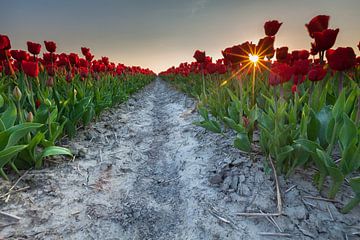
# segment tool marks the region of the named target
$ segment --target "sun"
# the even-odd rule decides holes
[[[259,57],[260,56],[256,55],[249,54],[249,59],[252,63],[256,64],[258,62],[259,58]]]

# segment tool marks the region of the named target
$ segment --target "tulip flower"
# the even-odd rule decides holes
[[[331,48],[335,43],[337,35],[339,31],[339,29],[334,29],[336,30],[331,29],[327,29],[321,32],[315,32],[314,35],[316,47],[319,51],[325,51]]]
[[[315,82],[323,80],[327,73],[326,69],[324,69],[322,65],[315,65],[315,66],[311,68],[308,74],[308,77],[310,81]]]
[[[41,105],[41,103],[40,99],[36,99],[35,104],[36,109],[38,109]]]
[[[293,94],[298,93],[298,89],[296,84],[292,85],[292,86],[291,90]]]
[[[288,47],[280,47],[282,48],[277,48],[276,51],[276,57],[277,61],[281,62],[285,62],[287,60],[288,54]]]
[[[23,61],[28,61],[30,57],[26,51],[22,50],[11,50],[10,52],[12,57],[15,59],[20,62]]]
[[[319,15],[315,17],[307,24],[304,25],[307,27],[309,34],[311,38],[314,38],[314,33],[317,32],[321,32],[327,29],[328,29],[328,25],[330,17],[326,15]]]
[[[360,52],[360,40],[357,46]]]
[[[309,70],[309,62],[306,58],[306,60],[302,59],[298,59],[300,60],[296,60],[293,64],[293,67],[294,75],[307,75]]]
[[[198,63],[204,63],[206,58],[205,51],[196,50],[193,57],[195,58]]]
[[[90,49],[85,47],[81,47],[81,51],[84,56],[88,55],[90,53]]]
[[[268,36],[275,36],[279,29],[282,24],[283,23],[281,23],[276,20],[272,20],[274,21],[268,21],[264,24],[265,34]]]
[[[329,49],[326,53],[326,57],[328,61],[330,68],[336,71],[343,71],[348,70],[354,67],[356,63],[356,56],[354,50],[350,47],[340,47],[335,50]]]
[[[27,42],[28,51],[32,54],[34,55],[38,55],[40,53],[41,49],[41,45],[37,43],[34,43],[30,41]]]
[[[304,60],[308,59],[310,55],[309,51],[305,50],[300,50],[298,54],[299,59],[303,59]]]
[[[0,50],[7,50],[11,49],[11,43],[8,37],[9,36],[3,35],[0,34]]]
[[[38,77],[39,71],[39,69],[38,62],[31,62],[23,61],[22,64],[22,68],[24,72],[27,76],[34,77],[34,78]]]
[[[275,37],[272,37],[268,36],[259,40],[258,44],[256,47],[256,52],[259,57],[264,58],[266,55],[268,58],[272,58],[274,54],[274,45]],[[249,51],[248,53],[253,54],[251,53],[254,53]]]
[[[68,56],[69,61],[73,66],[78,64],[79,60],[79,58],[78,54],[74,53],[70,53]]]
[[[56,50],[56,43],[52,41],[44,41],[46,49],[49,53],[54,53]]]

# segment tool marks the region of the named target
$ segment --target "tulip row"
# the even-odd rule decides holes
[[[345,214],[360,203],[360,179],[359,175],[360,161],[360,62],[351,47],[332,49],[339,31],[328,29],[329,17],[321,15],[312,19],[306,26],[313,41],[311,50],[296,50],[288,53],[288,47],[274,48],[275,37],[282,23],[271,21],[264,24],[266,37],[260,39],[257,45],[249,42],[227,48],[222,52],[224,57],[214,63],[204,52],[197,50],[194,55],[196,62],[182,64],[178,67],[173,67],[159,75],[173,83],[181,89],[198,98],[199,102],[198,107],[203,120],[195,124],[217,133],[222,133],[226,129],[231,129],[237,133],[233,143],[235,147],[245,152],[251,152],[259,146],[265,156],[274,159],[277,171],[290,176],[299,167],[306,168],[315,167],[317,172],[313,179],[320,191],[328,177],[331,183],[327,193],[329,198],[334,198],[347,179],[356,196],[347,203],[342,210]]]
[[[45,41],[45,47],[48,52],[43,54],[43,58],[38,58],[41,48],[40,44],[28,42],[28,52],[23,50],[12,50],[9,38],[4,35],[0,35],[0,173],[3,178],[8,179],[4,169],[12,169],[18,173],[20,169],[25,169],[33,166],[37,168],[43,167],[44,158],[55,155],[72,155],[68,149],[56,146],[57,142],[66,135],[70,138],[74,137],[78,128],[88,124],[105,109],[126,100],[128,96],[143,87],[155,78],[154,73],[148,69],[143,69],[139,67],[128,67],[122,64],[114,65],[106,56],[99,60],[93,60],[93,56],[88,48],[81,48],[84,58],[80,58],[77,54],[56,54],[56,43]]]

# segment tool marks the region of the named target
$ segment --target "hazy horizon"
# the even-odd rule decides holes
[[[3,11],[0,17],[0,34],[5,34],[10,37],[13,49],[26,49],[26,40],[42,43],[46,40],[54,40],[58,46],[57,52],[72,52],[81,53],[80,47],[85,46],[90,48],[95,57],[108,56],[112,61],[129,65],[140,65],[158,72],[185,61],[193,61],[192,54],[197,49],[203,50],[215,59],[220,58],[222,49],[248,40],[256,43],[258,39],[264,36],[263,25],[265,21],[275,19],[283,22],[275,41],[275,47],[287,46],[291,49],[309,49],[311,40],[304,26],[312,17],[321,14],[331,15],[329,28],[341,28],[335,46],[351,46],[359,56],[359,52],[356,46],[360,39],[360,29],[358,25],[360,21],[360,0],[346,0],[342,1],[328,0],[289,0],[285,1],[277,0],[254,0],[250,1],[236,0],[190,0],[186,1],[166,0],[151,1],[139,0],[123,0],[87,1],[83,0],[65,1],[52,1],[46,0],[28,1],[22,0],[2,1]]]

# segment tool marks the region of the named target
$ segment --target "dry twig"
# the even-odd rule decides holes
[[[274,175],[276,187],[277,197],[277,210],[279,210],[275,213],[262,213],[264,212],[256,213],[238,213],[235,215],[242,216],[264,216],[262,217],[271,216],[278,216],[282,215],[282,202],[281,195],[278,178],[276,170],[273,162],[270,155],[269,154],[269,159]]]

